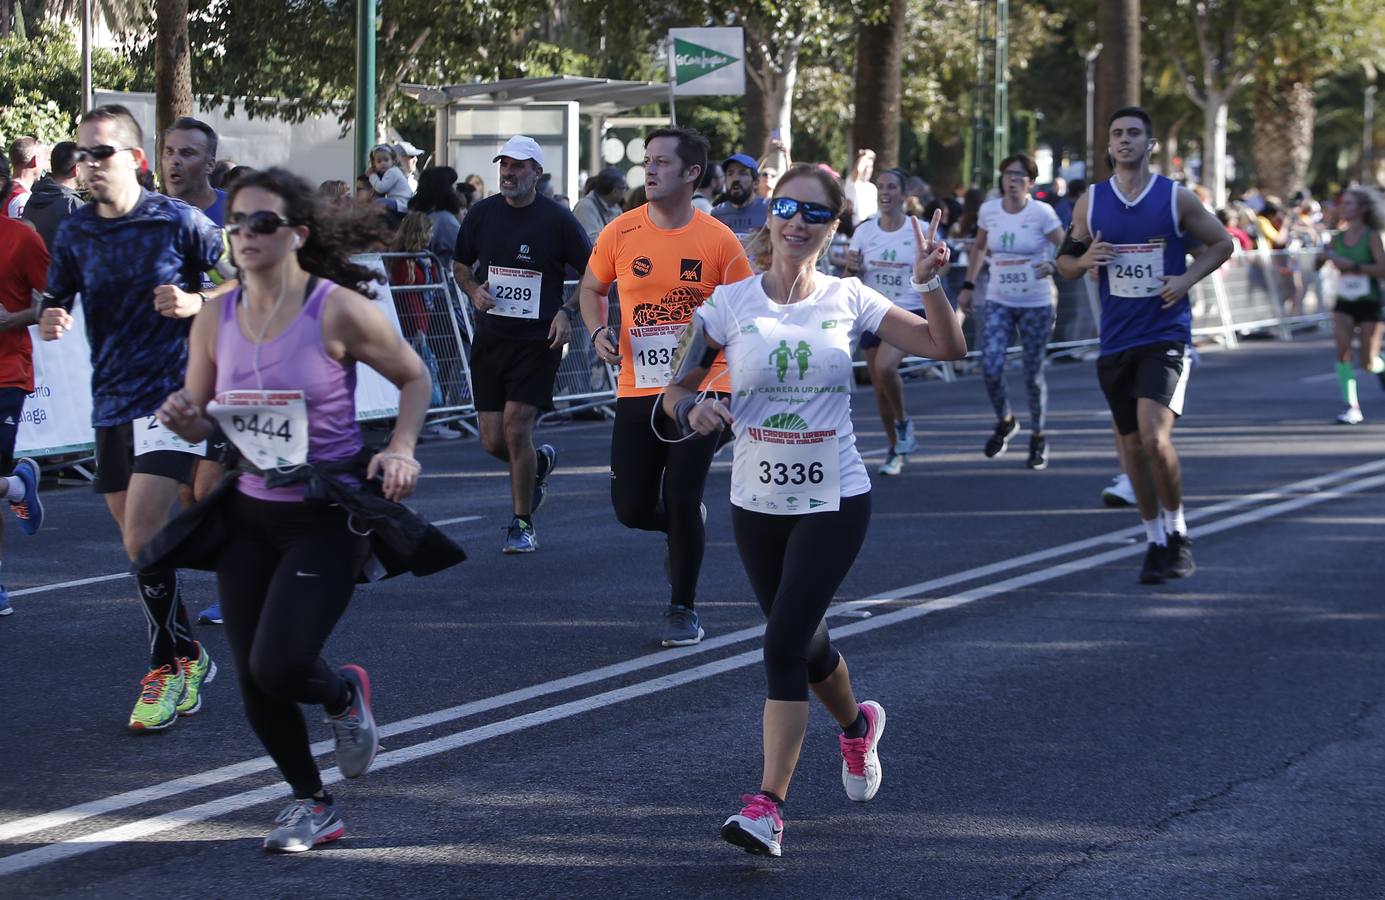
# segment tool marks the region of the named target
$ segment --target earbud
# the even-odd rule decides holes
[[[301,239],[298,235],[294,235],[292,241],[291,248],[297,250],[301,245]]]

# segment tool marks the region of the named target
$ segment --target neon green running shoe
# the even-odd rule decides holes
[[[177,705],[183,694],[185,678],[181,668],[176,671],[171,666],[165,665],[149,672],[141,681],[141,694],[131,714],[128,726],[130,730],[138,733],[166,729],[177,719]]]
[[[179,661],[185,676],[185,682],[181,698],[177,704],[177,715],[182,716],[192,716],[201,709],[203,688],[214,680],[218,669],[203,644],[197,643],[200,656],[195,660],[180,656]]]

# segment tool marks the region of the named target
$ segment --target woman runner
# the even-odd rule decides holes
[[[1385,276],[1385,248],[1382,244],[1382,230],[1385,226],[1385,204],[1378,193],[1368,188],[1354,187],[1345,191],[1340,200],[1340,214],[1345,227],[1334,236],[1328,249],[1319,254],[1318,267],[1330,261],[1338,271],[1337,298],[1333,315],[1337,378],[1345,408],[1336,421],[1340,424],[1355,425],[1365,421],[1358,401],[1356,377],[1351,362],[1352,334],[1359,332],[1359,357],[1362,368],[1377,376],[1385,388],[1385,361],[1381,357],[1381,335],[1382,301],[1380,279]]]

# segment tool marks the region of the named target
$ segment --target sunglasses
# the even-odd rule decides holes
[[[786,197],[780,197],[773,200],[770,207],[772,212],[776,217],[786,220],[790,220],[801,211],[805,223],[819,225],[829,223],[836,217],[833,211],[827,206],[818,203],[802,201]]]
[[[107,145],[99,145],[91,147],[77,147],[74,152],[74,162],[79,163],[89,162],[94,163],[102,162],[109,159],[119,152],[136,149],[129,147],[115,147]]]
[[[294,224],[276,212],[261,210],[249,214],[239,213],[233,213],[226,219],[225,230],[228,234],[234,235],[240,233],[244,229],[254,234],[263,235],[272,235],[279,229]]]

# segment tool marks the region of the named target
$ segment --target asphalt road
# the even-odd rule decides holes
[[[123,728],[144,668],[144,623],[104,506],[84,488],[50,489],[45,530],[28,540],[9,528],[4,572],[17,614],[0,621],[0,674],[6,722],[0,730],[0,896],[842,897],[1385,897],[1385,649],[1381,554],[1385,511],[1385,393],[1362,381],[1365,426],[1341,428],[1327,340],[1314,336],[1203,353],[1178,431],[1198,573],[1161,587],[1138,586],[1138,516],[1101,507],[1097,494],[1115,472],[1110,433],[1091,363],[1061,363],[1050,369],[1052,467],[1036,474],[1023,468],[1025,433],[996,461],[980,455],[992,418],[979,378],[909,383],[907,394],[923,443],[898,479],[875,478],[873,530],[829,620],[862,698],[877,698],[889,712],[881,794],[864,806],[844,798],[832,722],[816,707],[786,812],[783,858],[754,858],[718,840],[719,824],[759,782],[760,620],[729,534],[729,454],[718,459],[708,486],[709,548],[698,604],[710,638],[698,647],[662,652],[654,642],[666,593],[659,536],[621,530],[609,507],[606,423],[579,422],[542,429],[561,454],[532,557],[499,555],[509,501],[504,472],[470,440],[426,445],[418,508],[465,542],[472,559],[444,575],[364,587],[328,646],[329,659],[370,669],[386,748],[368,777],[334,786],[349,833],[335,845],[290,858],[266,857],[258,847],[286,793],[243,719],[222,634],[208,627],[200,635],[223,668],[201,714],[159,735],[131,736]],[[870,393],[856,394],[858,435],[871,463],[884,456]],[[212,580],[194,572],[186,583],[194,607],[211,601]]]

